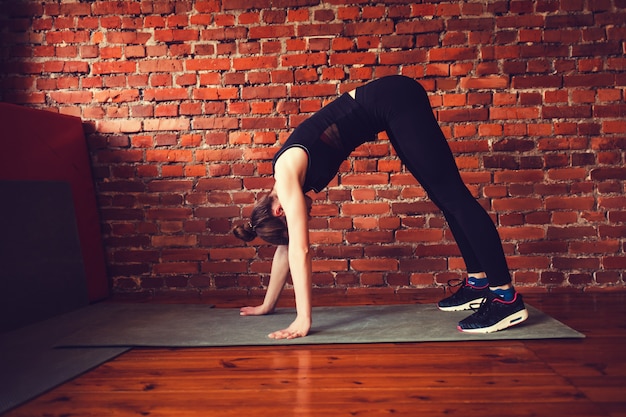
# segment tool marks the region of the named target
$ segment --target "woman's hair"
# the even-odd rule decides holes
[[[244,241],[249,242],[258,236],[269,243],[277,245],[284,245],[288,244],[288,231],[286,222],[284,218],[274,216],[272,212],[272,204],[274,200],[273,195],[267,195],[259,200],[255,205],[252,212],[250,222],[244,225],[240,225],[234,228],[233,232],[236,237]]]

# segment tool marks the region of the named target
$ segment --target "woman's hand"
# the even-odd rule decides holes
[[[282,245],[277,247],[272,262],[270,278],[267,291],[262,305],[256,306],[247,306],[240,309],[240,316],[260,316],[274,313],[277,302],[289,275],[288,250],[288,246]]]
[[[250,306],[242,307],[240,310],[240,315],[243,316],[257,316],[271,314],[275,311],[273,308],[268,308],[263,305],[259,305],[261,306]]]
[[[282,339],[292,339],[301,337],[305,337],[308,333],[310,329],[311,325],[311,319],[302,319],[297,317],[295,321],[286,329],[276,331],[268,335],[269,338],[277,340]]]

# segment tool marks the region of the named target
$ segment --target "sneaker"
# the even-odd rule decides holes
[[[455,311],[470,310],[472,304],[481,304],[489,292],[488,284],[483,287],[476,287],[469,284],[467,279],[465,279],[459,284],[450,286],[456,286],[460,285],[460,288],[452,295],[438,302],[438,308],[443,311]]]
[[[458,327],[460,331],[471,333],[490,333],[505,329],[523,322],[528,318],[528,313],[523,302],[521,294],[515,293],[514,299],[509,302],[505,301],[494,293],[489,291],[486,298],[475,313],[459,322]]]

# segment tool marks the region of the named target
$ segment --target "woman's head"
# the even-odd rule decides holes
[[[248,224],[237,226],[233,231],[234,235],[240,239],[247,242],[252,240],[258,236],[269,243],[277,245],[285,245],[289,242],[287,224],[284,216],[276,216],[274,213],[274,208],[277,203],[276,195],[272,192],[259,200],[255,205],[252,212],[250,221]]]

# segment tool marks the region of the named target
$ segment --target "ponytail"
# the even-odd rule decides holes
[[[250,223],[246,223],[248,224],[236,226],[233,230],[233,232],[236,237],[246,242],[251,241],[258,236],[256,232]]]
[[[249,223],[235,227],[232,232],[236,237],[246,242],[253,241],[257,236],[269,243],[277,245],[284,245],[288,244],[288,231],[286,222],[283,217],[277,217],[273,215],[272,210],[273,196],[270,194],[260,199],[255,205],[252,212],[251,218]]]

